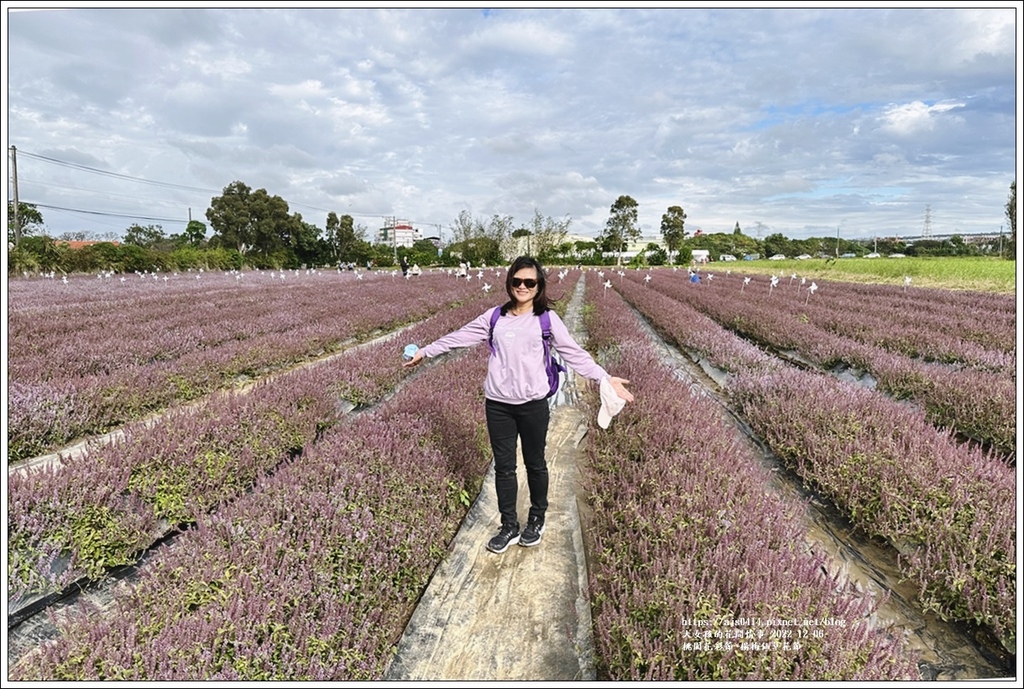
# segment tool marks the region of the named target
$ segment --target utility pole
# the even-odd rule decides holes
[[[17,171],[16,154],[16,147],[12,145],[10,148],[11,152],[12,186],[13,206],[12,217],[14,225],[15,235],[15,249],[20,247],[21,228],[18,215],[19,207]]]
[[[835,254],[837,259],[839,258],[840,231],[841,223],[837,225],[837,237]]]

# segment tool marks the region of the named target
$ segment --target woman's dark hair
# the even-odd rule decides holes
[[[533,310],[535,315],[539,315],[550,309],[555,300],[549,298],[546,293],[546,276],[543,268],[538,260],[529,256],[519,256],[514,260],[509,269],[506,278],[506,292],[511,300],[501,307],[501,314],[505,315],[510,308],[514,307],[517,303],[513,294],[512,280],[515,273],[524,268],[535,268],[538,282],[536,295],[533,301]]]

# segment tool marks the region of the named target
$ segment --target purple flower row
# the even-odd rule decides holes
[[[705,274],[701,288],[679,292],[679,288],[692,286],[681,272],[658,271],[649,286],[659,288],[671,286],[674,294],[711,315],[718,308],[730,309],[729,315],[749,313],[750,309],[764,309],[783,318],[796,320],[853,340],[922,360],[987,370],[1011,372],[1015,369],[1015,306],[1012,298],[1005,295],[986,295],[990,307],[984,311],[976,310],[968,293],[938,311],[928,306],[929,299],[938,299],[942,291],[914,289],[905,293],[891,286],[870,295],[855,291],[851,283],[821,282],[810,295],[807,280],[782,277],[773,288],[770,277],[715,274],[710,281]],[[635,272],[629,275],[636,282],[642,278]]]
[[[590,345],[616,373],[630,379],[637,399],[616,417],[608,430],[589,435],[584,480],[588,497],[587,531],[592,541],[588,564],[593,604],[599,678],[634,681],[757,680],[821,681],[918,679],[915,662],[900,641],[872,623],[873,603],[824,570],[824,555],[809,551],[798,517],[799,506],[764,488],[771,481],[767,470],[748,450],[712,399],[691,393],[659,358],[632,313],[615,291],[606,291],[587,280],[587,302],[594,307],[586,322]]]
[[[347,274],[326,274],[282,279],[253,274],[239,281],[230,276],[208,274],[202,279],[153,284],[115,283],[78,278],[65,285],[54,281],[12,281],[9,323],[9,355],[8,462],[14,462],[53,449],[76,438],[102,432],[176,402],[189,401],[239,380],[255,377],[331,352],[383,330],[418,321],[442,305],[478,294],[477,283],[430,273],[411,281],[375,275],[362,280]],[[96,298],[95,291],[109,295],[105,300]]]
[[[847,289],[847,283],[828,282],[821,284],[817,299],[806,299],[806,292],[783,290],[780,294],[791,303],[785,308],[805,315],[811,322],[827,331],[914,359],[1014,376],[1016,368],[1016,308],[1012,296],[997,294],[954,293],[958,298],[944,303],[942,290],[917,288],[903,292],[892,287],[866,294]],[[802,297],[805,304],[801,311],[799,303]]]

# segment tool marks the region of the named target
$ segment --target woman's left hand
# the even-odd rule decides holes
[[[625,388],[625,385],[629,384],[629,380],[613,376],[609,376],[609,381],[616,393],[620,398],[629,402],[635,401],[632,393]]]

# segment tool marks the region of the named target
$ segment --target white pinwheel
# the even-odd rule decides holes
[[[809,287],[808,286],[808,291],[807,295],[805,299],[805,305],[808,303],[810,295],[817,291],[818,287],[813,281]]]

